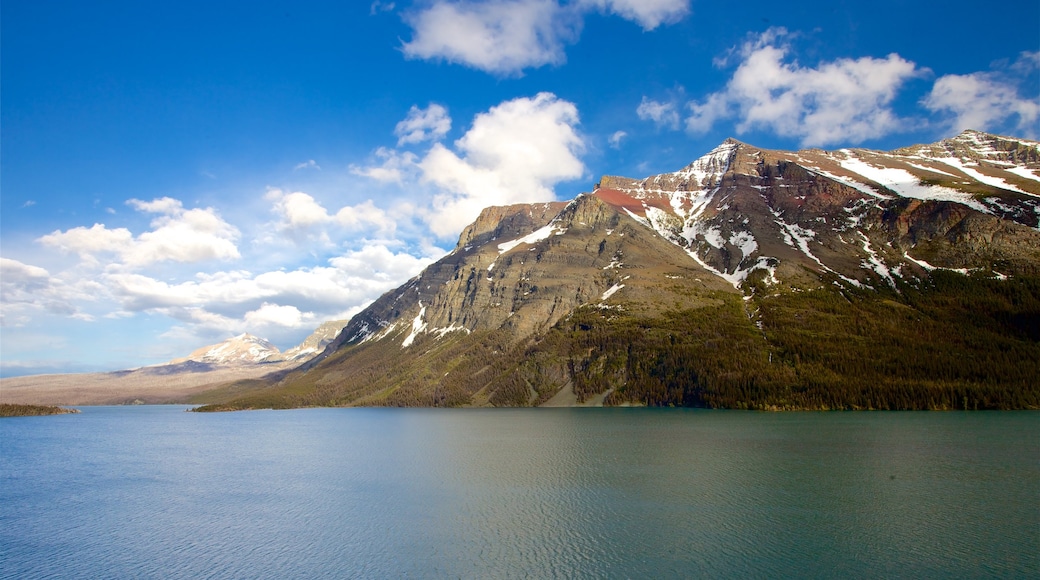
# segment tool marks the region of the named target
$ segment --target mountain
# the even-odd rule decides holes
[[[206,365],[251,365],[268,362],[274,362],[283,360],[282,354],[276,346],[264,339],[256,337],[247,333],[243,333],[217,344],[199,348],[184,358],[171,361],[170,366],[190,362]]]
[[[862,149],[770,151],[730,139],[677,172],[636,179],[605,175],[591,192],[566,202],[488,208],[463,233],[452,252],[351,319],[321,354],[295,369],[240,389],[212,409],[322,405],[521,406],[525,405],[630,404],[776,409],[892,408],[1038,408],[1040,400],[1040,143],[970,131],[948,140],[886,152]]]
[[[314,356],[335,337],[347,321],[330,321],[321,325],[300,344],[282,353],[269,341],[247,334],[242,334],[216,344],[197,349],[188,356],[160,364],[113,372],[58,375],[40,375],[0,379],[0,402],[18,404],[76,405],[97,405],[139,403],[183,403],[191,400],[204,402],[223,396],[222,388],[229,383],[254,381],[273,372],[287,370]]]
[[[349,321],[345,320],[335,320],[322,323],[300,344],[285,351],[281,356],[284,360],[294,362],[303,362],[317,355],[330,343],[336,338]]]

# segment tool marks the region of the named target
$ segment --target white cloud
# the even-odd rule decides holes
[[[178,215],[184,212],[182,202],[176,199],[168,197],[164,197],[155,199],[151,201],[144,201],[136,199],[127,200],[127,204],[139,211],[149,213],[156,213],[168,215]]]
[[[331,226],[354,230],[371,230],[388,235],[393,233],[396,225],[387,212],[375,206],[374,202],[370,200],[351,206],[342,207],[334,214],[330,214],[328,210],[310,195],[303,192],[286,193],[278,189],[270,189],[265,197],[274,203],[272,210],[281,218],[276,228],[297,240],[316,237],[326,242],[330,240],[325,228]]]
[[[577,41],[587,12],[598,9],[638,23],[645,30],[651,30],[661,25],[678,21],[689,13],[689,0],[581,0],[561,4],[558,0],[492,0],[481,2],[466,0],[460,1],[436,0],[423,8],[407,14],[405,20],[414,30],[413,38],[401,47],[408,58],[441,59],[499,75],[518,75],[526,68],[562,64],[565,60],[565,46]]]
[[[85,260],[96,261],[95,254],[102,253],[116,253],[130,245],[134,239],[131,232],[124,228],[109,229],[103,224],[95,223],[92,227],[88,228],[81,226],[69,229],[63,232],[58,230],[37,239],[41,244],[58,249],[64,252],[77,254]]]
[[[603,9],[629,20],[635,21],[645,30],[652,30],[662,24],[669,24],[679,21],[689,13],[689,0],[581,0],[581,5]]]
[[[646,120],[651,121],[659,127],[664,127],[672,129],[677,129],[679,125],[679,115],[676,106],[673,102],[659,102],[648,98],[644,96],[636,111],[638,116],[642,120]]]
[[[495,74],[518,74],[523,68],[562,63],[565,59],[563,45],[576,38],[580,20],[563,10],[555,0],[493,0],[488,2],[436,2],[424,9],[406,16],[406,21],[414,30],[413,39],[402,46],[406,57],[427,59],[443,59],[449,62],[462,64]]]
[[[418,217],[427,223],[432,233],[441,238],[455,235],[476,218],[481,210],[488,206],[555,200],[553,186],[562,181],[579,178],[585,173],[585,167],[579,157],[586,145],[576,129],[579,120],[577,108],[571,103],[561,100],[551,93],[541,93],[531,98],[518,98],[503,102],[476,116],[467,132],[450,147],[438,142],[433,144],[421,158],[412,153],[380,148],[375,155],[384,160],[381,165],[351,168],[353,173],[385,182],[395,182],[413,191],[432,188],[428,202],[411,205],[402,203],[399,213]]]
[[[294,171],[306,169],[315,169],[320,171],[321,167],[317,164],[315,160],[312,159],[305,162],[302,162],[294,166]]]
[[[370,14],[375,15],[381,12],[388,12],[394,10],[395,6],[395,2],[382,2],[379,0],[375,0],[370,7]]]
[[[258,332],[260,324],[309,329],[320,321],[344,317],[348,313],[354,313],[385,292],[396,287],[444,253],[435,247],[429,255],[417,257],[405,252],[394,252],[382,244],[371,244],[329,259],[328,265],[287,271],[270,271],[254,275],[246,271],[224,271],[211,274],[197,274],[194,280],[170,283],[137,273],[112,273],[102,276],[102,283],[127,312],[152,312],[166,315],[186,323],[212,329],[231,329]]]
[[[930,93],[922,100],[922,104],[931,111],[950,115],[949,125],[956,130],[973,129],[989,131],[998,130],[1009,125],[1026,136],[1037,137],[1037,122],[1040,117],[1040,103],[1035,96],[1022,95],[1021,85],[1027,76],[1040,68],[1040,52],[1024,52],[1018,60],[1005,71],[978,72],[964,75],[950,74],[937,79]]]
[[[277,189],[271,189],[265,197],[274,202],[273,210],[282,217],[283,226],[290,229],[306,228],[331,221],[331,217],[325,208],[318,203],[312,196],[302,192],[285,193]]]
[[[581,177],[586,170],[578,155],[584,151],[584,141],[575,128],[579,121],[577,107],[549,93],[541,93],[532,98],[519,98],[504,102],[477,116],[468,132],[455,143],[457,153],[437,142],[419,163],[424,181],[435,185],[441,191],[433,198],[433,212],[425,217],[431,228],[439,237],[456,234],[487,206],[554,200],[555,196],[552,187],[558,182]]]
[[[620,130],[615,132],[608,138],[608,142],[611,147],[616,149],[620,148],[620,144],[625,137],[627,137],[627,132]]]
[[[844,58],[807,67],[790,58],[791,47],[783,41],[789,34],[783,28],[774,28],[749,41],[733,54],[741,61],[724,89],[688,105],[691,114],[685,122],[690,132],[704,132],[721,119],[736,117],[738,134],[757,129],[771,130],[781,136],[800,138],[802,145],[823,145],[848,142],[857,143],[897,131],[904,122],[892,111],[891,104],[898,90],[906,81],[924,73],[915,64],[895,54],[883,58],[863,57],[855,59]]]
[[[213,260],[231,260],[241,257],[235,243],[239,235],[238,230],[223,220],[213,208],[185,210],[177,214],[160,216],[151,223],[152,231],[141,233],[132,245],[120,252],[126,265],[133,267],[142,266],[164,261],[191,263]]]
[[[418,171],[416,154],[409,152],[401,152],[383,147],[379,147],[375,153],[376,157],[383,161],[378,165],[362,167],[352,165],[350,169],[352,173],[386,183],[394,183],[401,184]]]
[[[311,327],[316,325],[314,313],[303,313],[294,306],[272,304],[264,301],[258,309],[247,312],[242,319],[249,328],[259,331],[267,326],[274,325],[291,328]]]
[[[84,320],[91,320],[92,316],[81,311],[77,305],[94,300],[102,289],[98,283],[91,279],[75,277],[73,284],[66,284],[60,279],[53,277],[46,269],[8,258],[0,258],[0,326],[11,327],[22,327],[30,321],[34,312],[43,311]]]
[[[127,203],[139,211],[161,214],[150,223],[152,229],[135,237],[125,228],[108,229],[104,224],[95,224],[90,228],[80,226],[64,231],[56,231],[37,239],[39,243],[65,252],[78,254],[84,261],[99,263],[98,254],[114,254],[118,259],[112,266],[141,267],[165,261],[191,263],[212,260],[229,260],[241,257],[235,244],[239,234],[238,230],[223,220],[213,208],[185,210],[180,201],[165,197],[147,202],[131,198]]]
[[[425,110],[413,105],[410,109],[406,118],[398,123],[395,128],[394,134],[399,137],[398,146],[419,143],[427,140],[432,141],[437,141],[443,138],[451,128],[451,119],[445,107],[431,103]]]

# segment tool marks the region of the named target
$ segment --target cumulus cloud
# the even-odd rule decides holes
[[[549,93],[541,93],[532,98],[519,98],[504,102],[477,116],[468,132],[455,143],[455,152],[439,143],[435,144],[419,163],[423,180],[436,186],[440,192],[434,197],[432,213],[426,216],[430,227],[439,237],[455,234],[474,219],[487,206],[555,200],[553,186],[558,182],[581,177],[585,171],[585,166],[578,156],[584,151],[584,142],[576,129],[579,119],[577,107]]]
[[[705,132],[720,120],[735,117],[737,133],[760,129],[772,131],[781,136],[799,138],[803,147],[851,142],[857,143],[898,131],[903,122],[892,110],[892,102],[898,90],[909,80],[927,72],[894,53],[883,58],[863,57],[855,59],[845,58],[819,63],[816,67],[802,65],[790,57],[791,47],[786,41],[791,37],[784,28],[774,28],[746,42],[729,57],[718,62],[724,66],[733,58],[739,59],[739,65],[724,89],[700,100],[688,103],[690,114],[686,121],[687,130],[694,133]]]
[[[451,128],[451,119],[445,107],[431,103],[425,110],[413,105],[410,109],[406,118],[396,125],[394,134],[399,137],[398,146],[419,143],[426,141],[437,141],[443,138]]]
[[[280,305],[264,302],[258,309],[247,312],[242,319],[249,328],[259,329],[273,325],[291,328],[299,328],[305,326],[316,326],[315,315],[311,313],[304,313],[294,306],[288,305]]]
[[[579,156],[584,152],[585,142],[577,130],[579,118],[576,106],[549,93],[540,93],[533,97],[524,97],[505,101],[476,116],[467,132],[450,146],[436,142],[420,157],[412,153],[380,148],[375,155],[383,160],[381,164],[368,167],[353,167],[351,172],[385,182],[393,181],[414,189],[420,185],[432,189],[429,200],[410,207],[409,212],[426,222],[433,233],[439,237],[454,236],[477,217],[482,209],[489,206],[555,200],[554,185],[560,182],[581,177],[586,169]]]
[[[648,98],[644,96],[640,104],[637,108],[637,115],[642,120],[652,121],[656,126],[674,129],[678,129],[680,120],[678,111],[674,102],[659,102]]]
[[[135,242],[121,252],[124,262],[130,266],[142,266],[163,261],[191,263],[213,260],[231,260],[241,257],[235,244],[240,232],[221,218],[213,208],[197,209],[180,210],[162,215],[151,222],[152,230],[139,235]]]
[[[273,202],[272,211],[281,218],[276,227],[296,240],[316,237],[328,242],[330,238],[325,230],[327,226],[345,228],[351,230],[373,230],[383,234],[392,234],[396,225],[393,219],[382,209],[378,207],[370,200],[351,206],[345,206],[332,214],[313,197],[303,192],[286,193],[278,189],[270,189],[265,198]]]
[[[90,229],[82,226],[63,231],[58,230],[37,239],[39,243],[69,253],[77,254],[85,261],[99,263],[99,254],[113,254],[116,260],[112,265],[136,268],[166,261],[192,263],[210,260],[229,260],[241,257],[235,244],[240,232],[222,219],[213,208],[185,210],[179,200],[166,197],[148,201],[130,199],[127,204],[141,212],[161,214],[150,223],[152,229],[136,237],[126,228],[109,229],[103,224],[94,224]]]
[[[1006,69],[960,75],[956,74],[945,75],[937,79],[930,92],[921,103],[932,112],[949,115],[948,124],[955,130],[973,129],[993,131],[1009,126],[1030,137],[1037,137],[1037,123],[1040,118],[1040,103],[1035,96],[1023,95],[1024,81],[1040,67],[1040,52],[1026,52],[1021,54],[1018,60]]]
[[[116,253],[130,245],[133,239],[132,233],[124,228],[109,229],[103,224],[95,223],[92,227],[88,228],[81,226],[64,231],[57,230],[41,237],[36,240],[44,245],[55,248],[67,253],[75,253],[85,260],[96,261],[95,255],[99,253]]]
[[[406,21],[414,30],[413,39],[402,46],[405,55],[412,58],[441,59],[497,74],[515,74],[525,68],[562,63],[565,59],[563,46],[576,38],[580,21],[570,17],[555,0],[494,0],[489,2],[436,2],[424,9],[406,16]]]
[[[405,252],[395,252],[382,244],[372,244],[329,259],[326,266],[264,272],[256,275],[240,270],[197,274],[193,280],[172,283],[137,273],[110,273],[102,277],[103,282],[125,311],[160,313],[184,322],[210,328],[232,328],[245,331],[255,327],[254,323],[299,328],[313,327],[316,321],[340,318],[347,312],[354,313],[382,294],[418,273],[444,250],[436,249],[434,254],[418,257]]]
[[[518,75],[526,68],[562,64],[565,60],[565,46],[578,40],[585,14],[592,10],[604,11],[638,23],[645,30],[651,30],[662,24],[678,21],[689,12],[689,0],[581,0],[561,5],[557,0],[491,0],[486,2],[437,0],[422,9],[406,14],[405,20],[414,30],[413,38],[401,47],[408,58],[439,59],[500,75]]]
[[[29,322],[34,312],[42,311],[83,320],[93,320],[92,316],[81,311],[77,304],[94,300],[101,289],[100,285],[92,279],[76,278],[73,284],[67,284],[60,279],[54,277],[46,269],[9,258],[0,258],[0,326],[11,327],[19,327]]]
[[[652,30],[663,24],[669,24],[679,21],[689,13],[689,0],[583,0],[578,4],[607,11],[637,23],[645,30]]]

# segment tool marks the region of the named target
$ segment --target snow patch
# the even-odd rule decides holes
[[[1040,177],[1034,171],[1024,167],[1015,166],[1004,170],[1014,174],[1027,179],[1040,182]]]
[[[402,344],[402,348],[405,348],[411,345],[415,339],[420,333],[424,332],[427,327],[427,325],[423,318],[425,313],[426,307],[419,301],[420,310],[412,323],[412,329],[409,335],[404,340]]]
[[[567,229],[559,226],[559,222],[553,221],[547,225],[519,239],[498,244],[499,252],[500,255],[522,244],[533,244],[546,239],[553,235],[561,235],[566,233]]]
[[[937,158],[935,161],[948,165],[957,169],[980,182],[1002,189],[1013,191],[1035,197],[1040,197],[1040,195],[1030,193],[1022,190],[1001,178],[984,174],[970,167],[960,159],[951,157]]]
[[[435,328],[430,330],[430,334],[436,334],[438,339],[443,338],[447,334],[451,332],[465,332],[466,334],[470,334],[470,330],[466,328],[461,326],[451,325],[452,326],[441,328]]]
[[[863,242],[863,249],[868,255],[868,260],[861,262],[864,267],[869,267],[884,278],[892,288],[896,288],[896,284],[891,271],[877,255],[872,248],[869,240],[866,235],[860,232]]]
[[[603,293],[601,297],[601,301],[605,301],[615,294],[618,291],[624,287],[624,284],[617,283]]]
[[[895,168],[882,168],[873,166],[858,158],[850,157],[840,161],[840,165],[844,168],[879,184],[897,193],[903,197],[925,200],[950,201],[962,204],[985,213],[990,213],[986,207],[970,195],[947,187],[925,185],[920,182],[919,178],[903,169]]]

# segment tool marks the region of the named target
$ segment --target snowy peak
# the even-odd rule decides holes
[[[389,341],[402,353],[433,340],[499,330],[517,336],[546,331],[574,309],[587,304],[605,305],[671,282],[687,269],[698,283],[751,295],[773,291],[771,287],[813,288],[832,283],[859,288],[896,287],[900,281],[911,283],[936,268],[1007,275],[1025,271],[1040,263],[1040,232],[1036,228],[1040,196],[995,187],[961,169],[962,187],[934,181],[935,175],[954,176],[947,150],[955,145],[969,170],[969,160],[1007,150],[1021,163],[1005,167],[1027,172],[1039,167],[1031,143],[970,133],[951,143],[886,152],[862,149],[787,151],[766,150],[730,139],[678,171],[637,179],[605,175],[591,192],[569,201],[487,208],[461,235],[454,251],[347,322],[325,351],[305,366],[313,367],[341,346]]]
[[[179,359],[171,362],[178,363],[190,360],[202,363],[221,365],[243,365],[256,364],[281,360],[281,354],[278,348],[266,340],[249,334],[244,333],[219,343],[197,349],[184,359]]]
[[[652,229],[681,248],[701,266],[741,289],[749,279],[769,284],[800,278],[812,284],[800,271],[835,277],[852,286],[875,286],[878,279],[891,286],[900,273],[920,271],[922,262],[911,257],[915,246],[928,241],[932,253],[943,247],[940,267],[961,270],[989,256],[1014,256],[1016,263],[1027,263],[1037,250],[1037,233],[1040,228],[1040,143],[970,131],[932,145],[920,145],[888,152],[863,149],[780,151],[761,149],[730,139],[681,170],[639,180],[610,176],[602,178],[594,195]],[[974,236],[976,240],[954,251],[960,236]]]
[[[1023,139],[997,136],[975,131],[966,131],[955,137],[928,145],[918,145],[888,152],[859,149],[844,149],[834,152],[804,151],[788,154],[789,159],[822,176],[834,179],[876,198],[907,198],[925,201],[948,201],[962,204],[975,210],[1037,228],[1040,215],[1040,143]]]

